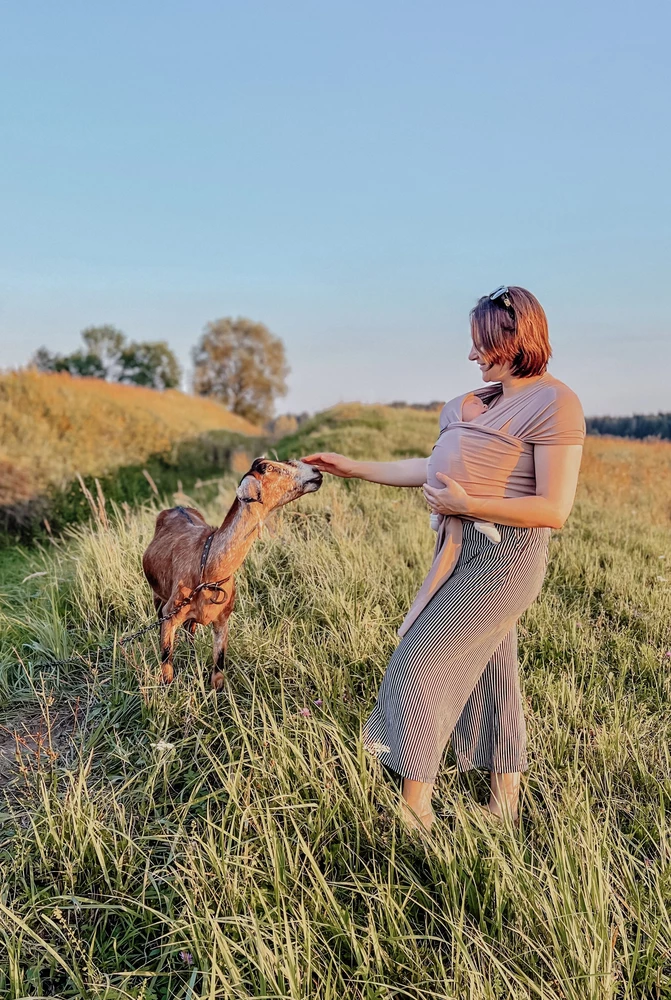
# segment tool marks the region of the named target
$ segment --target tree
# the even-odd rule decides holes
[[[181,377],[181,370],[176,358],[165,341],[152,342],[130,343],[121,353],[119,359],[122,371],[119,380],[158,389],[178,388]]]
[[[104,368],[100,358],[96,355],[78,350],[69,355],[52,354],[43,346],[33,355],[32,364],[41,372],[67,372],[71,375],[104,378],[105,374]]]
[[[85,376],[152,387],[156,389],[172,388],[178,386],[181,378],[181,371],[176,358],[165,341],[153,342],[127,342],[125,334],[111,325],[86,327],[81,334],[86,350],[77,350],[68,355],[53,354],[44,347],[40,348],[33,357],[32,362],[39,371],[52,372],[67,372],[74,376]]]
[[[119,381],[120,368],[119,357],[124,347],[126,340],[124,333],[112,325],[107,324],[100,326],[91,326],[84,329],[81,333],[82,340],[88,349],[88,354],[97,357],[104,372],[103,378],[109,381]]]
[[[233,412],[255,423],[262,423],[272,416],[275,398],[287,393],[286,378],[290,370],[287,366],[283,342],[269,331],[265,325],[243,317],[234,318],[228,317],[208,323],[200,340],[193,350],[194,371],[193,388],[197,394],[215,397]]]

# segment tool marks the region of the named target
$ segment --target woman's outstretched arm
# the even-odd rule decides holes
[[[302,461],[330,474],[345,478],[357,478],[371,482],[400,487],[421,487],[427,478],[428,458],[415,458],[389,462],[370,462],[353,460],[337,453],[321,452],[302,457]]]

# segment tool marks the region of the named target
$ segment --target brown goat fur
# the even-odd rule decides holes
[[[273,510],[319,488],[322,480],[321,473],[312,466],[293,460],[282,462],[259,457],[242,478],[236,492],[236,497],[220,528],[211,527],[196,508],[177,507],[161,511],[157,517],[154,537],[144,553],[142,563],[146,578],[153,592],[158,618],[171,614],[202,582],[219,583],[219,590],[202,589],[161,626],[162,680],[168,684],[174,679],[173,652],[175,630],[183,624],[192,635],[197,625],[212,625],[214,630],[212,685],[217,691],[223,687],[225,658],[228,638],[228,620],[235,602],[234,572],[239,568],[266,518]],[[205,544],[213,536],[202,573],[201,566]]]

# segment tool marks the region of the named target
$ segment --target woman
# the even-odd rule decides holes
[[[469,359],[477,363],[486,386],[474,391],[486,406],[468,421],[461,409],[470,392],[447,401],[440,415],[440,434],[430,457],[390,462],[358,462],[334,453],[318,453],[303,459],[328,473],[402,487],[421,487],[432,514],[441,515],[432,567],[398,633],[403,637],[387,667],[376,702],[363,730],[364,746],[402,780],[404,816],[409,826],[430,828],[435,817],[431,805],[433,785],[448,740],[451,736],[459,770],[486,768],[491,777],[490,813],[517,821],[520,772],[527,769],[526,734],[517,667],[516,621],[539,594],[545,573],[551,529],[562,527],[573,506],[585,432],[584,414],[576,394],[546,371],[551,352],[546,316],[538,300],[523,287],[503,287],[479,300],[470,315],[472,344]],[[474,522],[494,522],[501,537],[498,543],[475,529]]]

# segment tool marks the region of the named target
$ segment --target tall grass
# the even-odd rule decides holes
[[[167,690],[159,684],[157,639],[64,668],[34,669],[46,655],[85,651],[152,618],[138,556],[152,533],[155,508],[113,513],[109,523],[71,528],[68,539],[26,562],[25,573],[46,573],[5,589],[0,637],[0,686],[7,714],[42,709],[44,740],[66,718],[70,737],[42,755],[25,748],[7,795],[1,838],[0,993],[4,996],[192,998],[416,998],[590,1000],[671,996],[671,681],[671,543],[666,499],[671,495],[671,447],[589,440],[577,507],[565,529],[553,537],[550,567],[543,594],[522,621],[521,657],[532,765],[523,785],[522,827],[517,834],[484,821],[473,804],[485,791],[484,775],[459,776],[449,754],[437,785],[439,821],[426,843],[405,833],[398,816],[397,792],[358,742],[402,619],[429,562],[433,538],[419,493],[336,480],[277,515],[274,530],[255,545],[240,575],[224,694],[209,691],[210,636],[178,645],[176,682]],[[428,452],[435,434],[435,415],[350,406],[320,416],[277,451],[299,455],[320,446],[373,457]],[[232,500],[234,483],[225,477],[206,513],[216,523]]]

